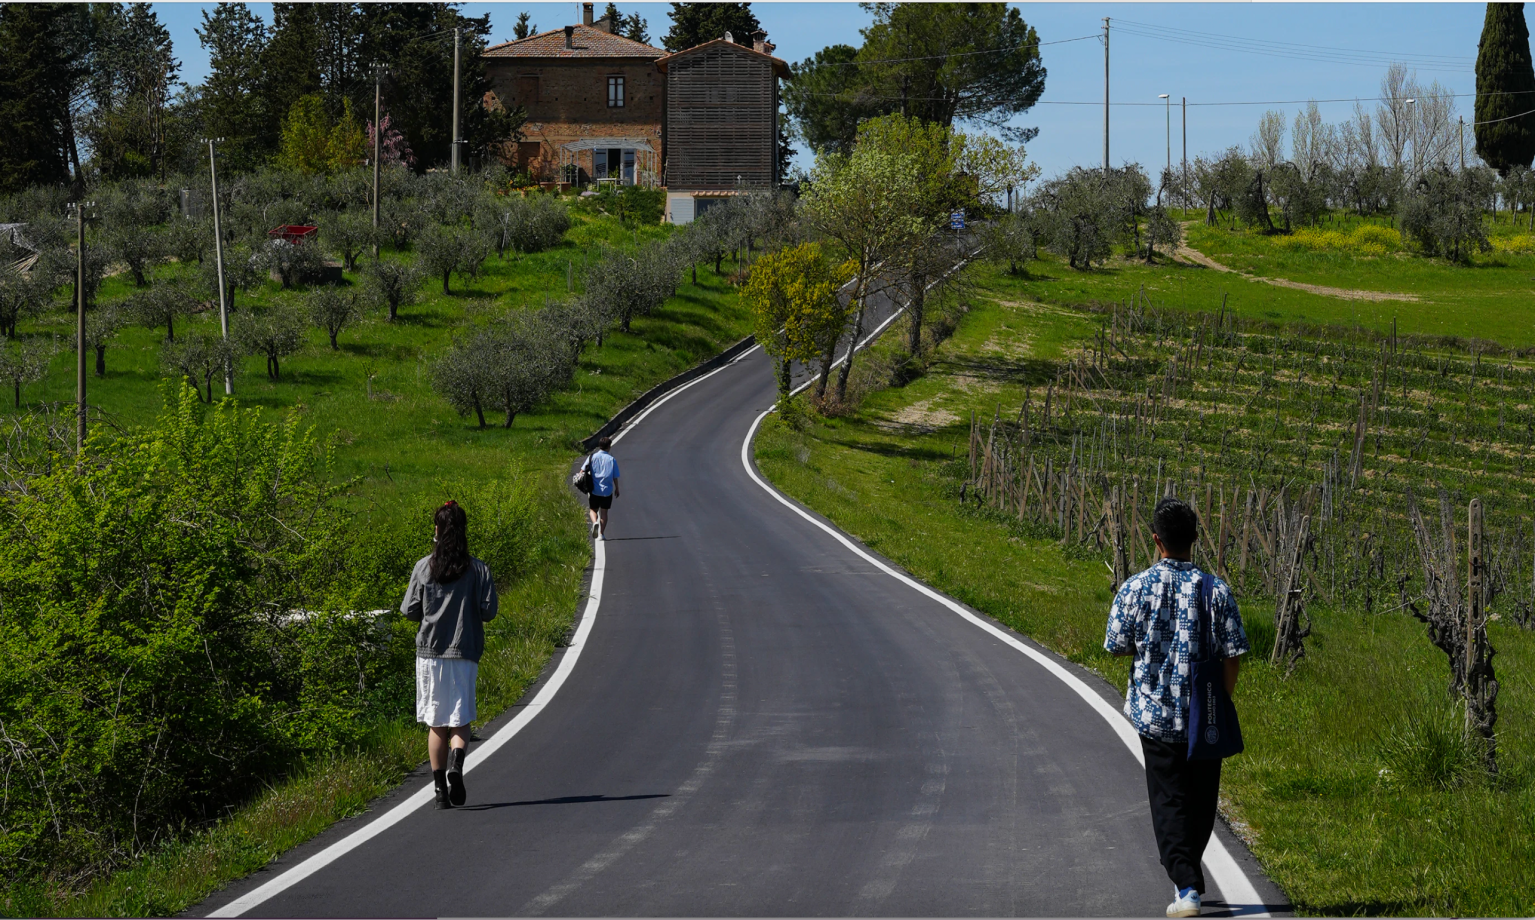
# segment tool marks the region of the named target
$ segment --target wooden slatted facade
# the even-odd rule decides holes
[[[719,39],[666,57],[656,63],[666,74],[664,113],[665,185],[672,191],[725,191],[743,187],[769,188],[778,183],[776,149],[779,99],[777,77],[787,75],[787,65],[772,55]]]

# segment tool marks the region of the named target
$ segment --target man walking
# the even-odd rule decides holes
[[[1124,710],[1141,736],[1152,821],[1162,863],[1177,891],[1166,911],[1168,917],[1198,917],[1206,885],[1201,863],[1216,817],[1221,759],[1188,760],[1192,661],[1209,653],[1224,658],[1225,689],[1229,695],[1236,686],[1240,656],[1249,650],[1239,611],[1227,584],[1194,566],[1190,558],[1200,522],[1190,505],[1173,497],[1158,502],[1153,517],[1154,540],[1162,558],[1152,567],[1128,579],[1117,594],[1109,615],[1104,648],[1115,656],[1134,656]],[[1208,599],[1211,636],[1204,636],[1199,626],[1201,597]]]
[[[612,443],[610,437],[602,437],[598,443],[598,449],[588,458],[588,466],[592,475],[592,489],[589,495],[589,516],[592,537],[598,540],[605,540],[605,531],[613,499],[618,495],[619,468],[615,458],[609,453]]]

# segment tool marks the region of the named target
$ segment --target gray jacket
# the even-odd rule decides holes
[[[498,599],[495,584],[488,566],[478,559],[472,559],[468,570],[455,581],[441,585],[432,581],[429,555],[416,563],[400,610],[407,619],[420,623],[416,641],[418,658],[458,658],[478,662],[484,649],[484,622],[494,619],[498,612]]]

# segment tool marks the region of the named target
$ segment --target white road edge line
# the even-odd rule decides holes
[[[751,443],[762,421],[775,410],[771,407],[757,416],[743,441],[741,457],[744,468],[753,481],[779,502],[840,542],[854,553],[887,574],[937,602],[1029,657],[1067,685],[1107,721],[1138,762],[1144,767],[1144,757],[1137,732],[1126,718],[1075,675],[1047,656],[975,615],[931,588],[894,570],[866,552],[841,533],[806,512],[759,477],[753,467],[750,456]],[[1256,888],[1219,837],[1212,834],[1203,862],[1218,887],[1233,915],[1258,918],[1270,916]],[[904,312],[901,307],[873,331],[856,348],[862,348]],[[813,377],[792,391],[796,395],[815,382]]]
[[[434,788],[428,785],[373,821],[262,885],[207,915],[211,917],[237,917],[312,875],[405,818],[434,798]],[[573,670],[591,630],[600,605],[605,571],[605,543],[595,542],[593,573],[588,599],[575,635],[550,680],[515,718],[475,748],[475,758],[466,764],[465,773],[469,772],[509,741],[548,705]],[[665,394],[613,436],[615,443],[659,406],[683,391],[740,361],[758,349],[759,345],[745,351],[730,362]]]

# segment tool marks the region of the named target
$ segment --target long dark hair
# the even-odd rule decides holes
[[[467,541],[467,520],[465,512],[455,501],[449,500],[435,512],[434,518],[437,534],[429,565],[433,582],[444,583],[455,581],[467,571],[471,562]]]

